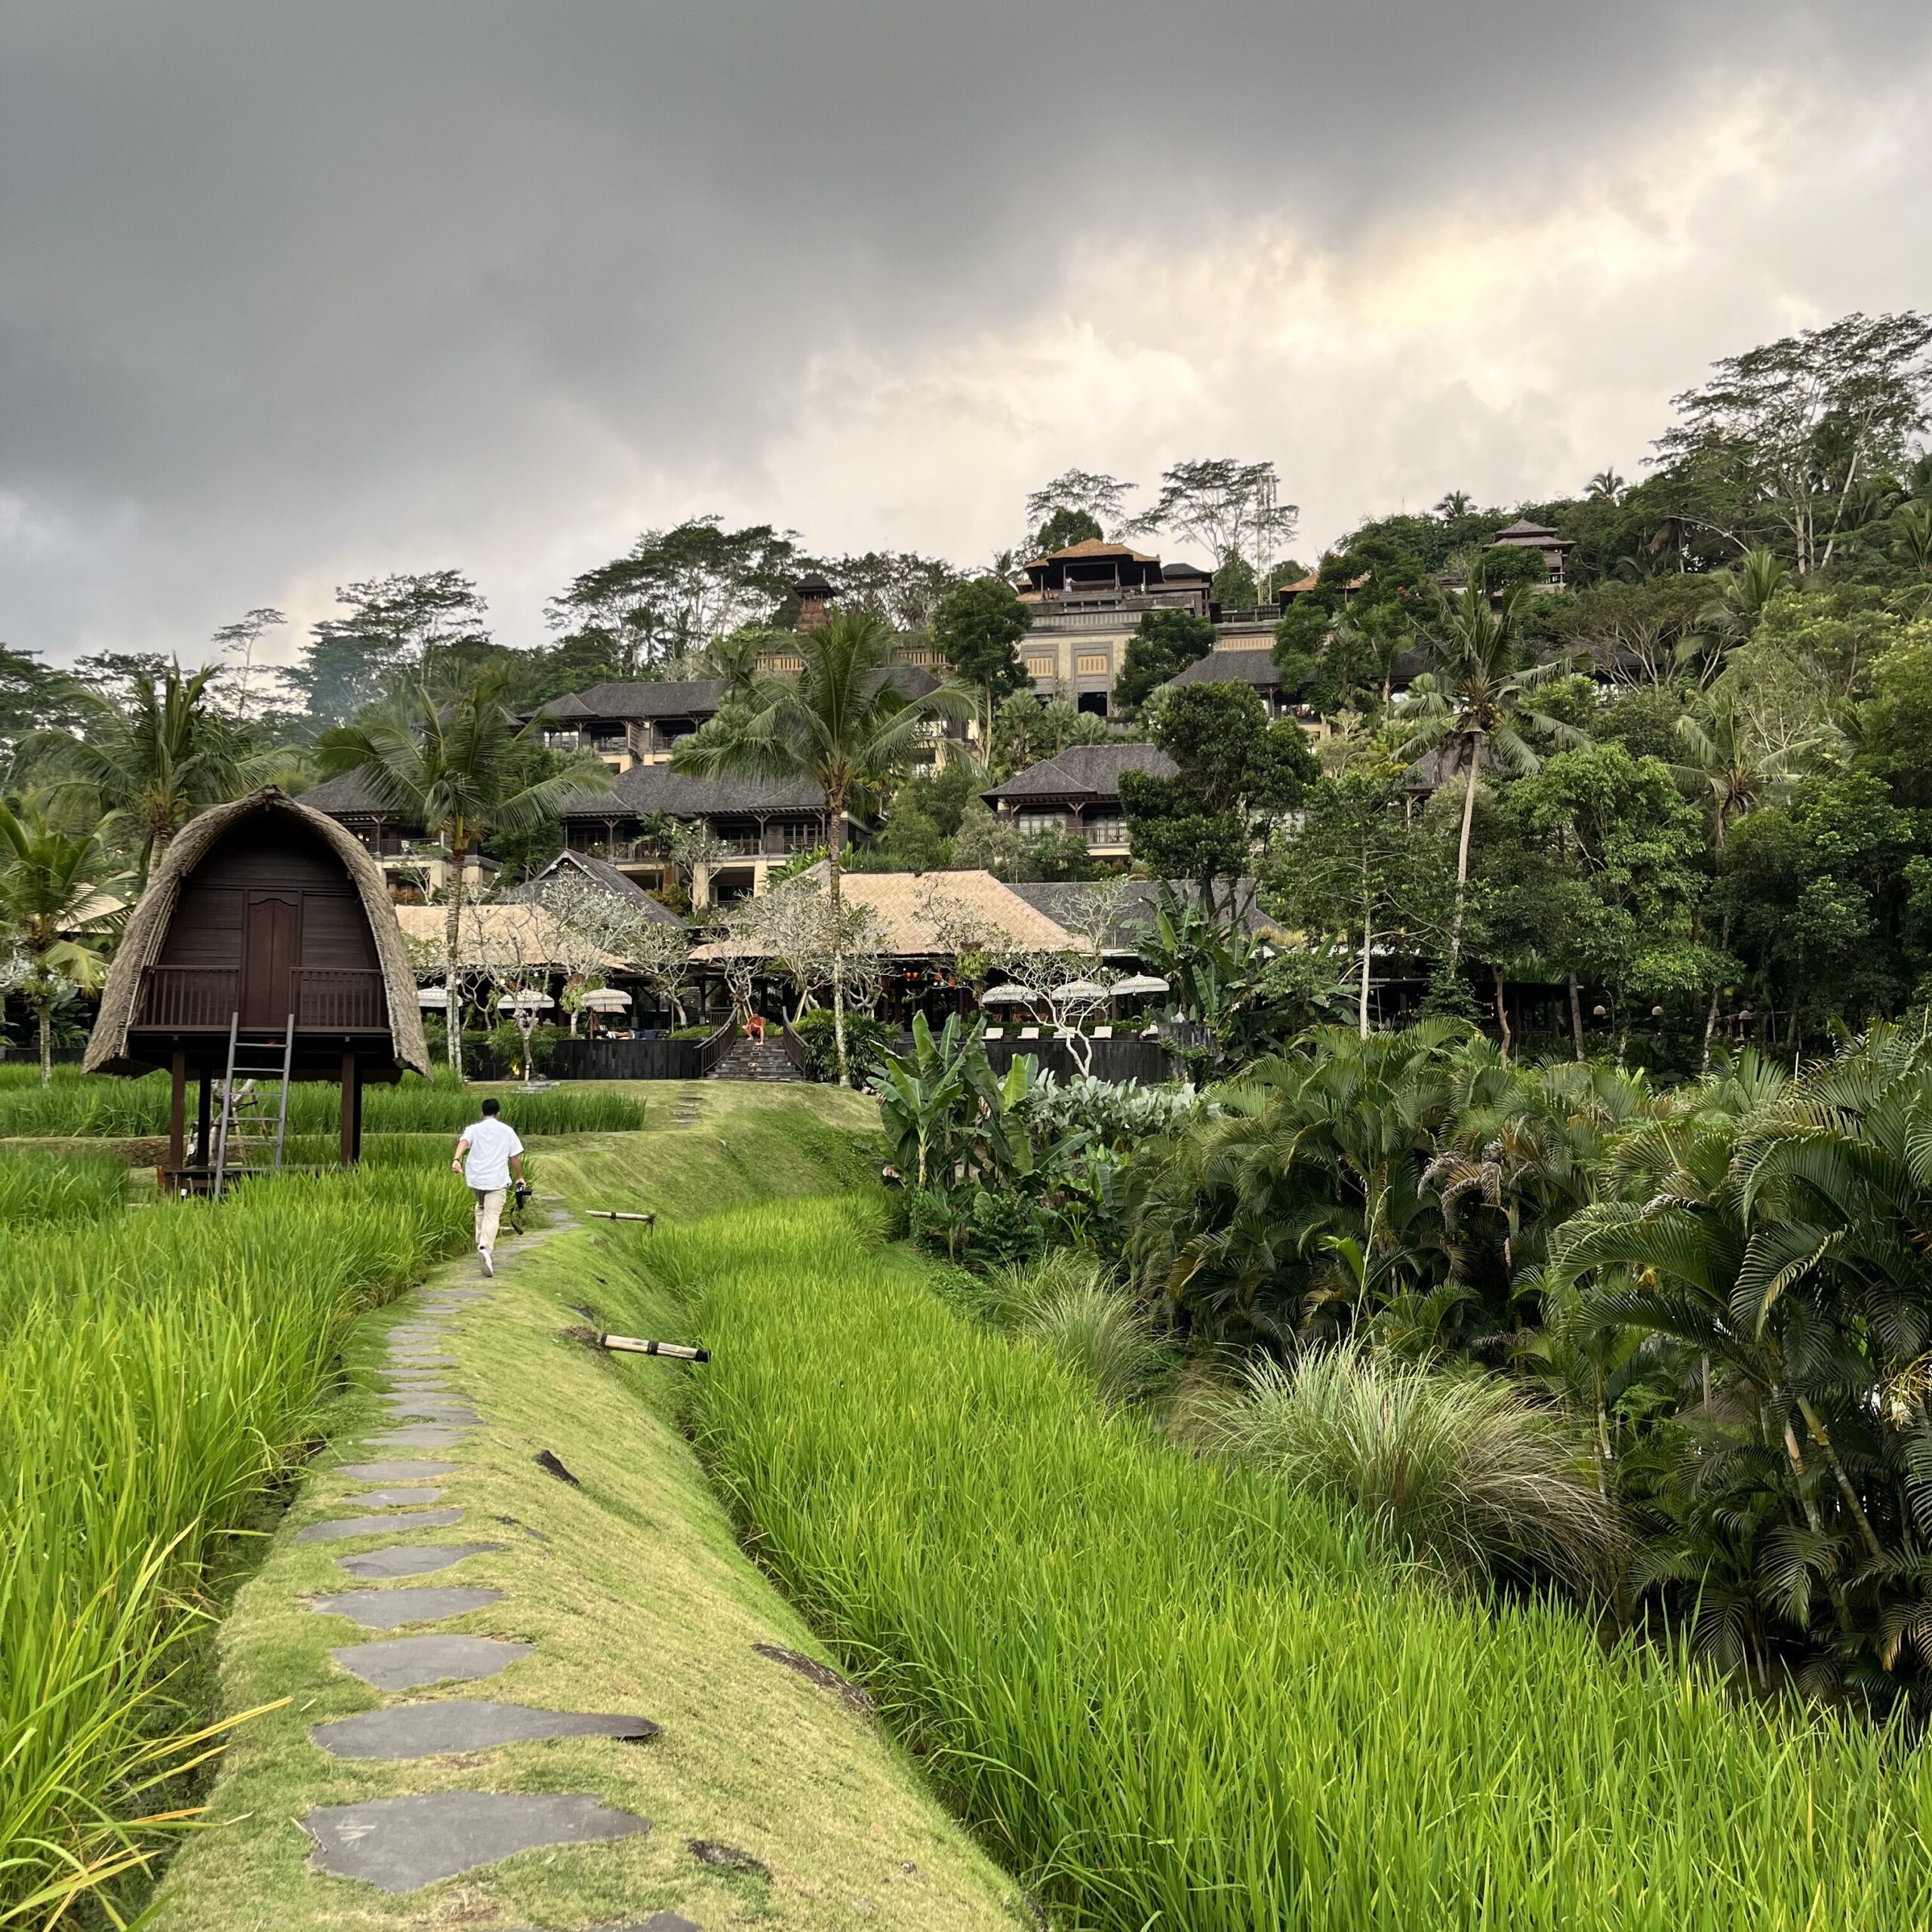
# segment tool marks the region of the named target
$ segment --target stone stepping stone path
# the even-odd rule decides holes
[[[405,1690],[451,1680],[475,1680],[494,1675],[533,1653],[533,1644],[476,1636],[432,1635],[367,1643],[334,1649],[330,1654],[337,1663],[377,1690]]]
[[[328,1722],[312,1727],[310,1735],[316,1743],[334,1755],[347,1758],[412,1758],[441,1754],[472,1752],[519,1742],[574,1736],[602,1735],[635,1742],[658,1735],[660,1727],[648,1719],[614,1715],[561,1712],[478,1700],[456,1700],[408,1705]]]
[[[341,1475],[366,1486],[344,1500],[361,1513],[314,1522],[297,1532],[299,1542],[385,1537],[382,1546],[336,1558],[337,1567],[360,1582],[381,1584],[433,1574],[505,1546],[496,1543],[412,1543],[409,1532],[459,1524],[463,1509],[437,1507],[444,1491],[424,1485],[461,1472],[460,1463],[407,1453],[456,1451],[484,1418],[444,1373],[457,1367],[444,1321],[494,1291],[479,1281],[442,1287],[391,1333],[378,1369],[389,1427],[365,1437],[373,1459],[339,1465]],[[454,1791],[312,1807],[301,1821],[316,1845],[309,1869],[395,1894],[409,1892],[537,1847],[620,1839],[649,1832],[650,1822],[589,1793]],[[639,1715],[552,1710],[456,1694],[395,1704],[315,1725],[309,1734],[319,1751],[339,1760],[406,1761],[491,1751],[549,1740],[584,1737],[640,1742],[657,1736],[660,1726]],[[333,1647],[331,1659],[380,1693],[398,1694],[491,1678],[534,1653],[531,1642],[433,1631]],[[312,1614],[341,1617],[372,1631],[442,1623],[502,1603],[504,1592],[482,1586],[432,1584],[346,1589],[312,1600]],[[605,1932],[701,1932],[692,1921],[668,1910]]]
[[[318,1598],[311,1607],[314,1613],[343,1616],[368,1628],[387,1629],[407,1623],[441,1620],[488,1606],[501,1600],[502,1592],[489,1587],[450,1586],[346,1592]]]
[[[367,1580],[389,1580],[430,1574],[452,1566],[475,1555],[494,1552],[505,1547],[494,1542],[393,1547],[337,1558],[337,1566],[355,1577]]]
[[[619,1839],[649,1831],[650,1822],[581,1794],[525,1795],[456,1792],[371,1801],[345,1807],[315,1807],[303,1820],[317,1843],[312,1869],[369,1883],[392,1894],[408,1891],[539,1846]]]
[[[354,1517],[329,1520],[309,1525],[297,1533],[297,1541],[304,1543],[340,1540],[373,1535],[393,1534],[400,1528],[414,1529],[447,1527],[460,1521],[463,1512],[454,1509],[400,1511],[391,1515]]]

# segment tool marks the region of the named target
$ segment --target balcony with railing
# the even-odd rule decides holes
[[[226,1032],[239,1008],[241,974],[235,968],[155,965],[146,969],[137,1026],[172,1032]],[[383,975],[379,970],[298,968],[291,972],[289,992],[298,1031],[331,1032],[386,1032],[389,1025]],[[281,1032],[287,1016],[278,1014],[271,1020],[272,1031]]]

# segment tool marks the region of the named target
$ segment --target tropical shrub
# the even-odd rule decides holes
[[[1195,1400],[1187,1420],[1192,1439],[1266,1469],[1295,1492],[1361,1515],[1398,1549],[1459,1584],[1555,1578],[1580,1591],[1610,1587],[1619,1577],[1626,1546],[1616,1506],[1598,1490],[1587,1442],[1579,1429],[1552,1408],[1531,1406],[1504,1380],[1377,1357],[1358,1341],[1303,1355],[1289,1366],[1264,1357],[1250,1362],[1234,1386]]]
[[[838,1078],[834,1016],[829,1009],[814,1008],[801,1016],[792,1029],[808,1047],[807,1075],[811,1079],[820,1083],[835,1083]],[[895,1035],[893,1027],[869,1016],[848,1012],[846,1020],[849,1063],[862,1077],[870,1075]]]

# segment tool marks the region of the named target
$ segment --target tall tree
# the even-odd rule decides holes
[[[365,706],[395,692],[406,682],[457,674],[490,649],[484,599],[472,580],[452,568],[421,574],[400,574],[340,586],[335,594],[346,614],[316,623],[302,663],[284,675],[303,697],[310,718],[325,724],[345,721]]]
[[[1298,519],[1299,506],[1279,501],[1277,472],[1272,462],[1245,463],[1223,458],[1182,461],[1164,472],[1156,501],[1125,527],[1134,533],[1164,533],[1201,545],[1217,564],[1231,553],[1254,558],[1257,580],[1267,577],[1280,546],[1293,538]]]
[[[379,808],[406,814],[441,844],[446,857],[451,884],[446,906],[444,952],[450,1066],[463,1075],[459,946],[466,856],[493,832],[524,831],[552,817],[571,795],[609,790],[611,777],[601,761],[586,753],[533,777],[529,772],[541,752],[541,715],[516,727],[506,712],[501,674],[486,671],[453,695],[439,699],[423,685],[355,724],[329,731],[318,742],[318,758],[326,774],[358,772]]]
[[[760,679],[745,705],[723,712],[675,747],[672,768],[709,777],[733,771],[774,780],[808,780],[823,791],[828,814],[828,870],[832,929],[838,938],[832,974],[835,1035],[840,1081],[848,1078],[844,1008],[844,917],[841,884],[847,814],[878,798],[910,764],[931,725],[946,718],[971,716],[975,695],[964,685],[949,681],[917,699],[908,700],[890,676],[891,635],[884,624],[870,612],[841,611],[824,627],[800,635],[797,648],[802,667],[796,676]]]
[[[1479,566],[1456,597],[1440,596],[1435,622],[1424,635],[1432,667],[1414,681],[1413,727],[1403,755],[1414,758],[1447,748],[1452,758],[1448,777],[1463,776],[1464,790],[1457,869],[1457,893],[1448,961],[1452,973],[1460,959],[1472,820],[1480,773],[1487,764],[1507,774],[1533,771],[1540,761],[1523,733],[1533,721],[1556,736],[1574,739],[1574,731],[1535,712],[1531,694],[1562,667],[1529,663],[1519,621],[1521,591],[1492,599]]]
[[[202,808],[231,798],[287,770],[291,755],[280,749],[254,748],[235,721],[222,715],[208,701],[213,666],[186,676],[172,664],[157,678],[144,669],[133,675],[125,701],[95,692],[82,693],[74,702],[77,722],[71,730],[43,734],[36,742],[57,776],[56,798],[81,794],[102,816],[103,834],[112,838],[125,826],[133,834],[143,876],[181,826]]]
[[[994,709],[1001,698],[1026,686],[1029,680],[1015,647],[1032,625],[1032,613],[1007,582],[996,577],[987,576],[956,585],[938,605],[933,635],[959,678],[977,688],[983,697],[984,745],[991,746]]]
[[[103,944],[112,918],[99,909],[103,893],[112,899],[123,882],[105,877],[111,868],[96,829],[72,836],[51,829],[39,814],[0,806],[0,938],[14,950],[13,983],[37,1015],[42,1085],[51,1083],[51,1022],[54,1009],[73,989],[96,987],[105,975]]]
[[[1189,664],[1207,655],[1214,646],[1217,634],[1209,619],[1182,608],[1143,611],[1135,634],[1128,640],[1115,682],[1113,698],[1115,708],[1131,714],[1158,688]]]
[[[626,679],[656,675],[687,664],[709,645],[751,624],[768,622],[786,601],[794,579],[804,564],[794,535],[762,524],[727,530],[718,515],[708,514],[672,528],[644,532],[626,554],[574,577],[548,607],[548,622],[568,638],[593,640],[602,648],[612,675]]]
[[[1399,762],[1371,749],[1337,775],[1320,777],[1303,795],[1299,824],[1275,848],[1269,869],[1279,915],[1311,937],[1332,936],[1355,954],[1358,1032],[1364,1039],[1370,1032],[1371,963],[1375,948],[1405,937],[1412,950],[1425,951],[1440,933],[1438,851],[1407,822],[1404,770]]]
[[[908,632],[931,631],[945,598],[964,580],[946,561],[912,552],[884,550],[826,558],[818,565],[848,605],[870,605],[895,629]]]
[[[1063,543],[1081,540],[1081,536],[1101,537],[1121,527],[1125,497],[1137,485],[1105,473],[1088,472],[1076,468],[1068,470],[1044,487],[1029,494],[1026,505],[1026,521],[1034,542],[1042,549],[1060,546],[1048,541],[1051,534]],[[1048,528],[1056,517],[1068,519],[1055,531]],[[1079,535],[1064,534],[1077,528]]]
[[[214,631],[211,640],[226,655],[241,659],[237,710],[245,720],[249,717],[252,700],[253,660],[257,645],[268,630],[286,625],[285,613],[273,607],[259,607],[247,612],[239,619]]]
[[[1879,470],[1902,467],[1913,438],[1927,428],[1932,386],[1932,317],[1907,311],[1870,318],[1856,312],[1823,328],[1804,331],[1718,361],[1707,384],[1672,398],[1680,419],[1656,445],[1672,472],[1710,486],[1714,518],[1742,549],[1759,530],[1777,531],[1788,543],[1799,576],[1828,566],[1848,509],[1863,483]]]
[[[1216,915],[1220,881],[1226,880],[1232,898],[1235,881],[1251,872],[1270,833],[1299,803],[1319,771],[1303,733],[1290,720],[1270,724],[1258,696],[1246,685],[1217,682],[1186,685],[1168,694],[1159,709],[1153,738],[1177,768],[1173,777],[1131,770],[1121,774],[1119,790],[1134,858],[1158,878],[1186,878],[1195,882],[1204,912]]]

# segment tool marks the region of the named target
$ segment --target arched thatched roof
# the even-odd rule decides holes
[[[157,959],[186,876],[227,832],[254,815],[272,813],[293,819],[324,843],[344,864],[370,924],[383,978],[393,1051],[398,1065],[425,1075],[432,1070],[417,998],[417,984],[383,874],[364,846],[337,822],[270,786],[198,815],[171,841],[130,917],[103,988],[100,1011],[83,1062],[86,1072],[137,1072],[143,1068],[127,1057],[128,1038],[137,1008],[144,971]]]

